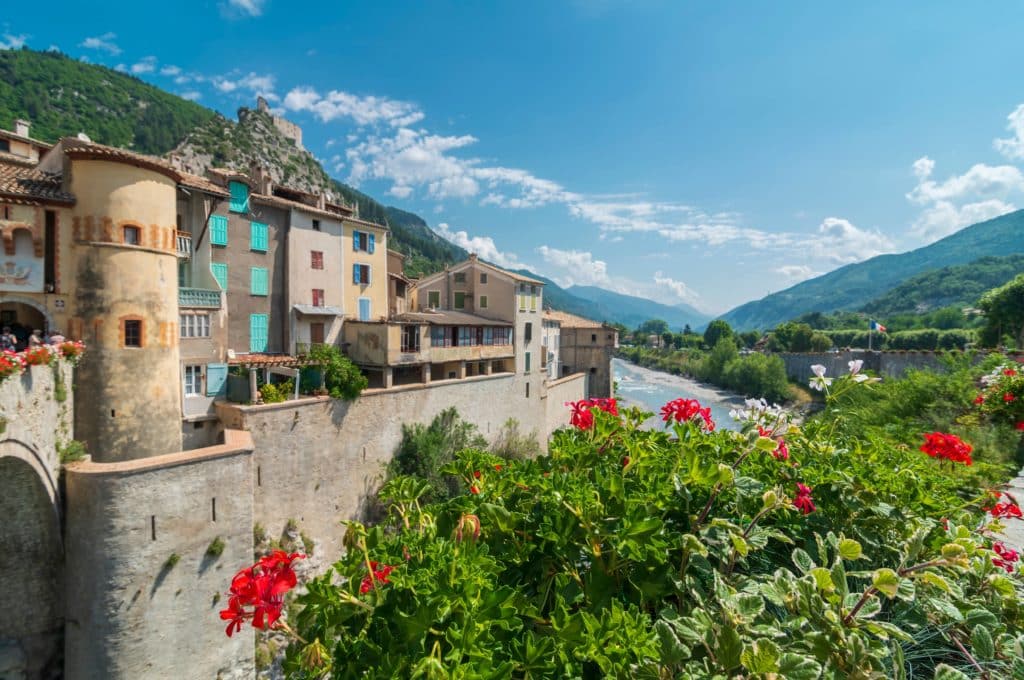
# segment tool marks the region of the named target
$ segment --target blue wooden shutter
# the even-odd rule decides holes
[[[360,273],[360,266],[357,264],[353,264],[353,283],[357,284],[361,284]]]
[[[226,246],[228,243],[228,220],[226,216],[215,215],[210,217],[210,224],[211,244],[215,245]]]
[[[250,246],[251,250],[264,252],[268,250],[268,227],[265,223],[255,222],[251,222],[251,242]]]
[[[375,236],[372,232],[368,236],[368,253],[373,254],[375,250]]]
[[[265,314],[250,314],[250,352],[266,352],[268,341],[268,316]]]
[[[228,265],[225,263],[211,263],[210,268],[215,279],[222,290],[227,290],[228,286]]]
[[[369,321],[371,313],[371,301],[367,298],[359,298],[359,321]]]
[[[251,267],[251,294],[256,295],[268,295],[268,269],[260,267]]]
[[[224,394],[226,390],[226,380],[228,369],[228,364],[207,364],[206,370],[207,378],[207,396],[218,396]]]
[[[249,190],[248,186],[241,182],[231,181],[229,185],[230,198],[229,209],[233,212],[243,213],[248,212]]]
[[[361,232],[357,231],[353,231],[353,251],[359,251],[360,235]]]

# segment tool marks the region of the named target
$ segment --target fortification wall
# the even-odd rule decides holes
[[[252,678],[254,641],[251,627],[228,639],[216,611],[227,605],[222,596],[235,572],[253,558],[252,438],[249,433],[227,430],[223,445],[143,459],[106,463],[84,461],[66,466],[66,491],[68,499],[65,676],[69,680],[157,678]],[[224,543],[221,555],[210,554],[210,545],[218,538]]]
[[[548,383],[545,404],[545,432],[548,437],[554,430],[569,424],[570,409],[565,406],[566,402],[579,400],[585,397],[587,392],[587,375],[583,373],[576,373],[561,379]]]
[[[64,553],[61,538],[61,510],[58,483],[60,465],[57,446],[70,439],[73,420],[73,402],[71,398],[72,368],[64,361],[55,368],[44,366],[30,367],[22,374],[0,382],[0,547],[0,573],[4,574],[6,586],[0,592],[0,662],[0,677],[21,678],[52,677],[60,672],[63,646],[64,588]]]
[[[882,376],[900,378],[909,370],[916,369],[942,370],[944,361],[951,353],[940,351],[885,351],[847,350],[836,353],[778,353],[785,364],[787,375],[798,382],[807,382],[813,374],[810,367],[816,364],[824,365],[827,369],[826,376],[836,377],[848,372],[848,362],[859,359],[864,360],[863,369],[873,371]],[[1024,352],[1011,352],[1006,355],[1012,360],[1024,363]],[[986,355],[980,352],[972,356],[974,361],[979,361]]]
[[[552,428],[567,423],[568,414],[562,402],[584,397],[582,376],[562,381],[545,397],[527,398],[519,375],[502,374],[417,385],[368,390],[352,403],[322,397],[258,406],[218,403],[218,412],[226,427],[250,430],[255,443],[254,466],[255,521],[261,524],[272,538],[281,536],[288,521],[295,520],[302,532],[314,539],[317,554],[339,555],[345,530],[338,521],[361,516],[384,478],[386,466],[400,442],[402,423],[428,423],[445,408],[454,407],[464,419],[475,424],[487,439],[495,436],[509,416],[517,419],[523,432],[536,431],[541,441],[546,442]]]

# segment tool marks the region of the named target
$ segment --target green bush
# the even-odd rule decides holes
[[[429,426],[418,423],[402,424],[402,437],[395,455],[389,465],[389,476],[412,475],[428,481],[433,499],[443,499],[461,492],[458,481],[441,473],[442,468],[453,460],[457,452],[471,447],[480,448],[486,446],[486,441],[479,433],[475,425],[462,420],[455,408],[448,408],[435,417]]]
[[[723,369],[722,384],[732,390],[745,394],[754,394],[773,402],[782,403],[789,397],[789,386],[784,363],[780,357],[755,354],[734,358]]]
[[[329,574],[310,583],[294,625],[303,640],[288,649],[285,667],[290,677],[478,677],[799,678],[956,677],[982,663],[989,677],[1012,678],[1024,671],[1024,580],[1018,570],[1002,571],[982,523],[985,490],[998,470],[979,462],[970,467],[935,460],[883,431],[866,434],[851,426],[832,429],[847,407],[832,401],[821,419],[785,433],[790,458],[777,459],[777,441],[758,435],[751,422],[742,433],[720,430],[706,435],[695,422],[678,423],[669,433],[637,429],[647,415],[630,409],[622,419],[598,412],[594,429],[557,431],[546,457],[511,462],[481,451],[463,450],[443,469],[472,491],[423,506],[424,482],[406,476],[391,480],[382,495],[390,511],[387,524],[370,528],[351,522],[345,552]],[[845,392],[873,395],[868,384]]]
[[[336,399],[353,400],[367,387],[368,381],[355,364],[341,353],[339,349],[331,345],[317,345],[312,347],[309,353],[309,359],[318,364],[323,373],[325,387],[331,397]]]
[[[279,403],[285,401],[294,395],[295,387],[294,381],[290,379],[283,382],[275,384],[271,383],[264,384],[259,390],[264,403]]]

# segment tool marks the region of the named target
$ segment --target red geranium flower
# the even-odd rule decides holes
[[[630,461],[630,457],[627,456],[623,458],[622,463],[623,467],[625,467],[629,465]]]
[[[503,468],[503,466],[499,464],[494,465],[494,467],[495,470],[500,472]]]
[[[616,399],[594,398],[596,399],[586,399],[575,402],[566,402],[566,405],[572,407],[572,413],[570,419],[570,424],[575,427],[582,430],[592,429],[594,421],[592,410],[596,408],[614,416],[618,416],[617,403]]]
[[[964,442],[958,437],[952,434],[935,432],[924,434],[925,442],[919,449],[934,458],[941,458],[967,465],[972,465],[971,453],[973,449],[971,445]]]
[[[664,422],[668,423],[672,421],[681,422],[695,420],[699,417],[702,421],[701,426],[707,433],[715,430],[715,424],[711,417],[710,407],[702,407],[696,399],[685,399],[679,398],[666,403],[661,409],[661,415]]]
[[[812,489],[804,484],[798,482],[796,485],[796,495],[793,501],[794,507],[802,511],[805,515],[815,511],[816,507],[811,496]]]
[[[480,479],[482,476],[481,472],[479,471],[474,471],[474,478],[476,479]]]
[[[379,570],[378,568],[379,564],[372,560],[369,564],[371,573],[363,578],[360,585],[360,593],[365,594],[375,587],[375,581],[385,585],[390,582],[388,577],[395,567],[384,564]]]
[[[479,494],[479,489],[476,485],[472,485],[470,488],[470,492],[474,495]]]
[[[1003,395],[1003,401],[1007,403],[1011,402],[1015,400],[1015,395],[1009,392],[1008,392]]]
[[[1014,503],[1005,503],[997,503],[990,508],[983,508],[986,510],[995,518],[1022,518],[1022,512],[1020,507]]]
[[[1020,431],[1024,431],[1024,421],[1020,421],[1015,424],[1015,428]]]
[[[296,585],[297,579],[291,565],[297,559],[303,559],[305,555],[278,550],[260,559],[256,564],[238,572],[232,580],[228,607],[220,612],[220,619],[229,621],[225,632],[229,637],[240,630],[245,620],[250,620],[255,628],[270,629],[280,617],[285,593]]]
[[[778,460],[783,461],[788,460],[789,454],[788,447],[786,443],[783,439],[779,439],[776,449],[771,454]]]
[[[999,542],[993,543],[993,550],[999,557],[992,557],[992,561],[995,566],[1000,567],[1009,573],[1013,572],[1015,568],[1014,565],[1019,559],[1018,553],[1004,544]]]
[[[1017,375],[1017,371],[1011,368],[1008,368],[1003,371],[1003,375],[1010,377],[1015,376]]]
[[[984,395],[979,393],[973,401],[974,404],[979,405],[983,403],[984,401]]]

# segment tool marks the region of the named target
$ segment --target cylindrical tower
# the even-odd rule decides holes
[[[70,174],[71,191],[76,198],[72,221],[75,280],[73,311],[76,325],[89,348],[77,373],[75,396],[76,438],[85,442],[94,461],[111,462],[142,458],[181,450],[178,326],[178,287],[175,242],[176,210],[176,178],[172,169],[127,153],[85,145],[67,150],[65,172]]]

